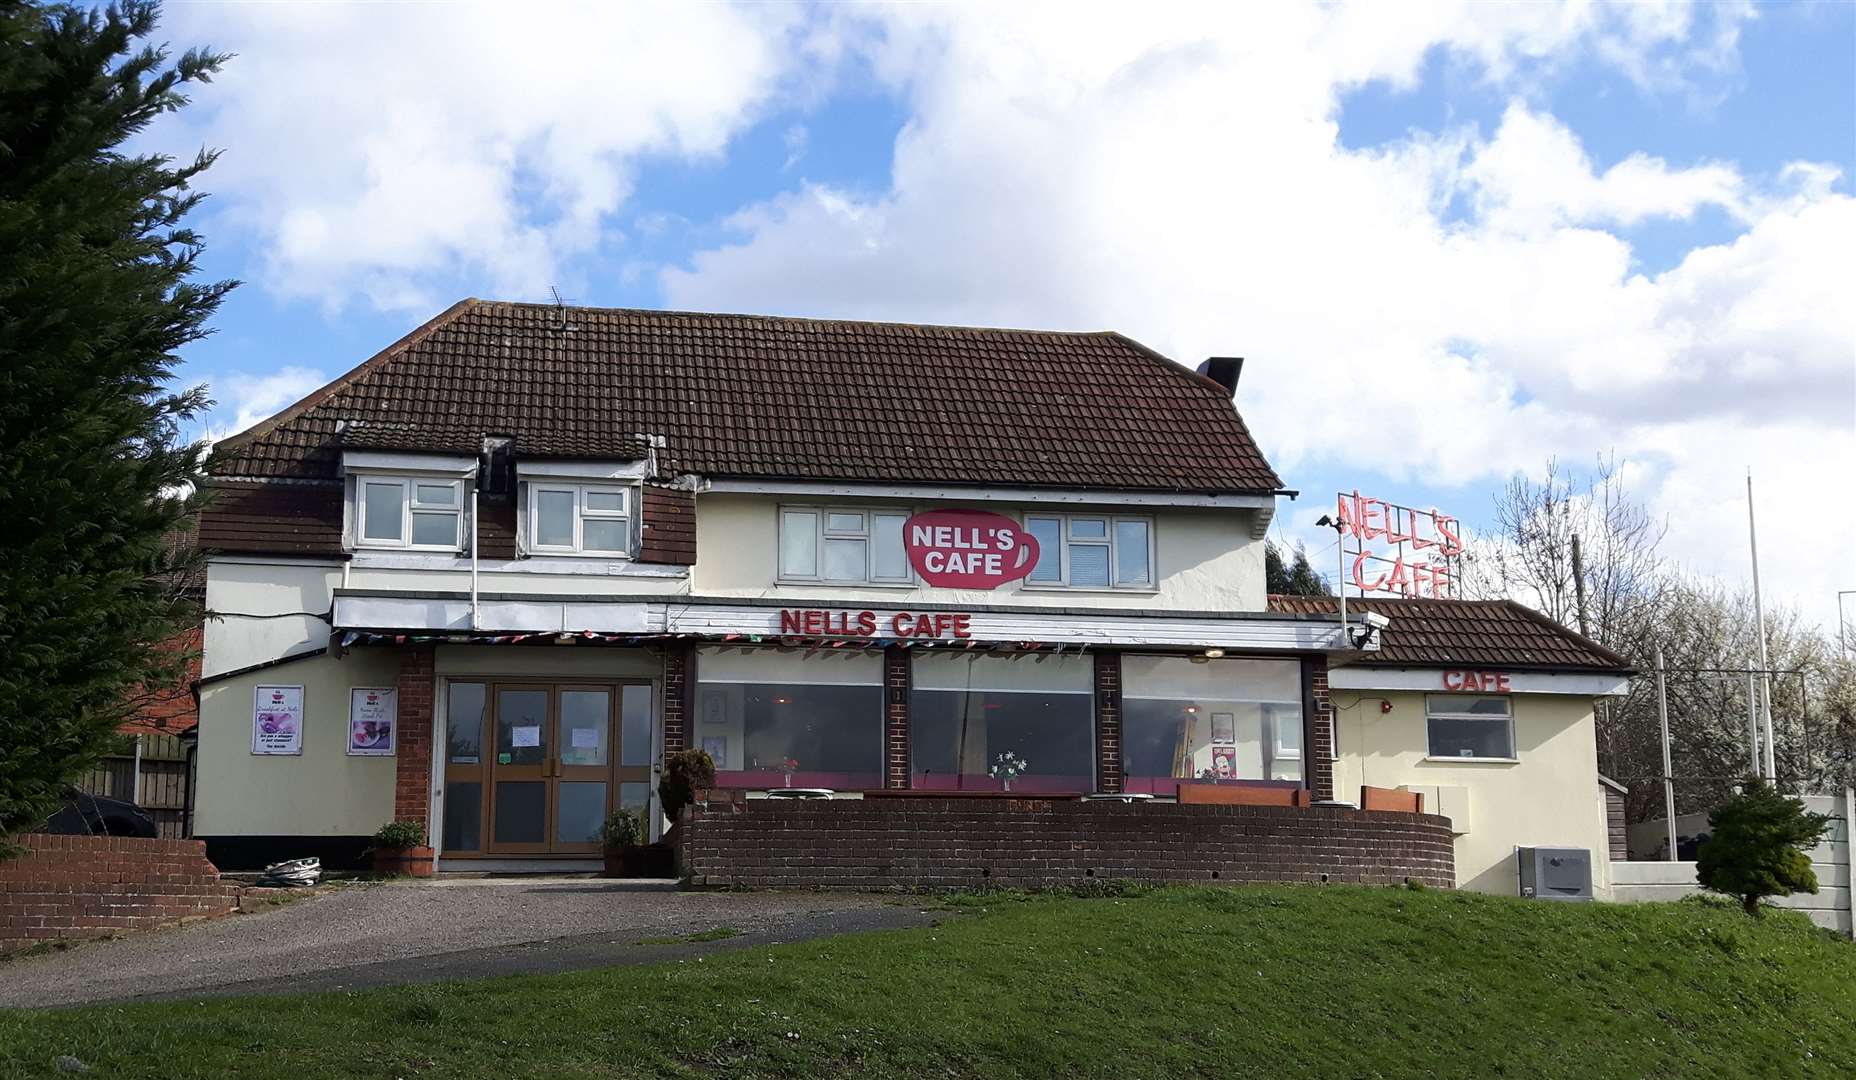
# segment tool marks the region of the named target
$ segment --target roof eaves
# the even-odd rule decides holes
[[[1568,638],[1601,659],[1615,665],[1618,669],[1634,673],[1627,658],[1578,632],[1559,623],[1531,607],[1512,600],[1504,600],[1506,605],[1519,611],[1523,616]]]

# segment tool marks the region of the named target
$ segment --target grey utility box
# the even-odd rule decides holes
[[[1520,892],[1521,897],[1571,901],[1589,901],[1593,899],[1591,854],[1588,849],[1575,848],[1521,847],[1517,851]]]

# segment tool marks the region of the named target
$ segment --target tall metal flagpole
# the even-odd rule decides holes
[[[1655,666],[1663,766],[1663,780],[1667,826],[1667,860],[1677,861],[1677,833],[1672,771],[1671,742],[1669,730],[1664,661],[1660,645],[1655,652]]]
[[[1764,744],[1764,771],[1767,778],[1776,782],[1776,771],[1773,726],[1771,711],[1771,684],[1759,576],[1753,494],[1753,481],[1749,467],[1747,478],[1747,492],[1749,523],[1749,542],[1752,565],[1752,576],[1761,684],[1761,707]]]

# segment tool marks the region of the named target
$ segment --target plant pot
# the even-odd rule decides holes
[[[427,879],[435,874],[434,849],[428,846],[410,848],[374,849],[372,856],[373,871],[377,874],[385,876],[407,876]]]
[[[646,849],[641,845],[629,845],[620,847],[606,847],[603,852],[604,864],[604,876],[610,878],[633,878],[646,876],[647,862]]]

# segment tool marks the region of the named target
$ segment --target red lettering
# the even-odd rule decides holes
[[[1463,552],[1463,546],[1458,533],[1458,524],[1456,519],[1447,516],[1437,515],[1433,512],[1433,520],[1440,537],[1439,545],[1444,556],[1454,556]]]
[[[1445,691],[1461,691],[1464,687],[1462,680],[1464,673],[1445,670],[1442,675],[1442,686]]]
[[[955,616],[953,626],[953,637],[961,639],[971,638],[970,625],[971,615],[962,613]]]
[[[953,624],[953,616],[946,613],[937,613],[934,617],[934,636],[938,638],[944,636],[950,631]]]
[[[1362,539],[1371,540],[1383,535],[1387,531],[1383,528],[1385,504],[1376,499],[1366,499],[1362,501],[1359,534]]]
[[[1504,694],[1510,693],[1510,684],[1509,675],[1502,673],[1495,676],[1496,683],[1495,688],[1496,692]]]
[[[877,625],[874,612],[868,611],[861,611],[857,619],[857,633],[861,636],[871,636],[875,634]]]
[[[783,609],[780,614],[780,634],[785,635],[802,633],[802,619],[804,612],[796,609]]]
[[[892,628],[897,637],[907,637],[912,636],[911,616],[905,612],[898,612],[892,619]]]
[[[803,613],[803,620],[804,632],[810,634],[821,634],[825,632],[825,612],[821,610],[808,610]]]

